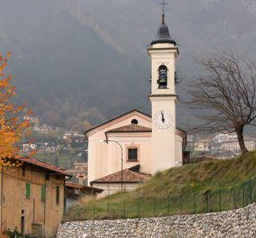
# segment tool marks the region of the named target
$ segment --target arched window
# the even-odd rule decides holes
[[[159,74],[159,77],[158,82],[159,88],[167,88],[167,67],[165,65],[161,65],[158,70]]]
[[[138,124],[138,120],[137,119],[133,119],[131,122],[131,124],[136,124],[137,125]]]

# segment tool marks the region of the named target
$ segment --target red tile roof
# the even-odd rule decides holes
[[[19,158],[20,161],[26,163],[39,167],[43,168],[50,171],[54,172],[58,174],[62,174],[63,175],[72,177],[73,176],[64,171],[66,170],[61,170],[61,169],[57,167],[41,161],[37,160],[33,158],[25,157],[21,158]]]
[[[123,181],[125,183],[137,183],[142,182],[148,180],[151,176],[151,175],[143,173],[132,171],[132,168],[127,169],[123,170]],[[122,172],[120,171],[117,172],[95,180],[90,183],[121,183],[122,181]]]
[[[73,188],[85,190],[89,191],[88,190],[90,191],[99,192],[105,191],[103,189],[97,188],[90,186],[81,185],[76,183],[68,182],[67,181],[65,185],[70,188]]]
[[[128,125],[112,129],[106,132],[106,133],[117,132],[151,132],[152,130],[152,129],[147,127],[141,126],[137,124],[132,124]]]

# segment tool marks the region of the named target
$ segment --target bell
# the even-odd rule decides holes
[[[161,69],[160,67],[159,72],[159,81],[158,79],[159,88],[166,88],[167,86],[167,70],[165,69]]]

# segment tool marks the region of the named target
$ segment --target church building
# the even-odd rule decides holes
[[[93,186],[104,189],[104,195],[109,195],[120,190],[130,190],[134,189],[140,185],[140,183],[148,179],[157,172],[182,165],[183,161],[183,152],[186,142],[186,132],[176,127],[176,103],[178,99],[175,88],[176,82],[175,62],[179,52],[176,42],[170,36],[168,27],[165,23],[165,15],[163,14],[156,39],[152,41],[148,51],[149,56],[151,60],[151,92],[148,96],[151,104],[151,116],[137,110],[130,111],[113,119],[91,129],[85,133],[88,140],[88,182]]]

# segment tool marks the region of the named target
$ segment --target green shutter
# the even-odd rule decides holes
[[[29,199],[30,199],[30,183],[26,183],[26,198]]]
[[[46,187],[47,186],[43,185],[41,187],[41,201],[44,202],[46,201]]]

